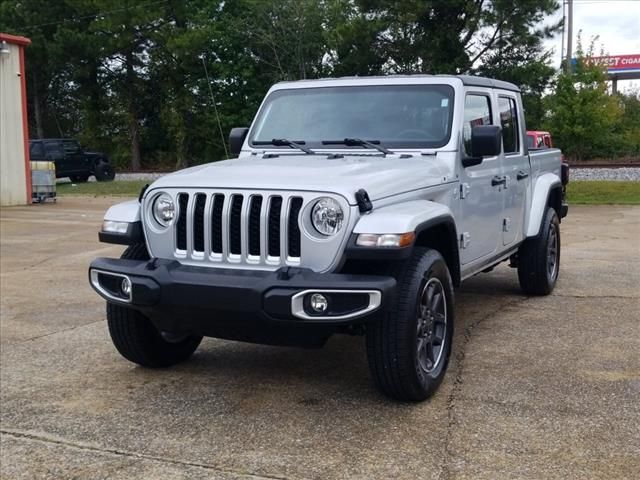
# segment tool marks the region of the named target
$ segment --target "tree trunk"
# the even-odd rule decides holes
[[[40,97],[38,91],[37,73],[35,68],[31,74],[33,89],[33,104],[34,114],[36,129],[36,136],[40,139],[44,138],[44,131],[42,121],[42,114],[40,102]]]
[[[130,112],[129,119],[129,131],[131,143],[131,167],[133,171],[139,171],[141,168],[140,143],[140,135],[138,121],[136,117],[134,112]]]
[[[98,64],[96,60],[91,60],[87,81],[88,87],[88,109],[86,113],[86,121],[85,134],[90,138],[99,139],[101,130],[100,125],[102,117],[102,94],[99,83],[98,76]]]
[[[132,170],[137,171],[141,169],[140,140],[140,136],[137,107],[136,102],[135,73],[133,66],[133,54],[130,50],[126,55],[126,87],[128,96],[129,130],[131,145],[131,166]]]

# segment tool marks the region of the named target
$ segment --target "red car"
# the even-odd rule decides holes
[[[553,146],[552,139],[550,133],[546,131],[527,131],[528,149],[539,149],[552,148]]]
[[[527,131],[527,141],[529,150],[553,148],[552,138],[549,132],[545,131]],[[564,161],[564,155],[561,155],[562,162],[561,173],[563,187],[564,189],[569,180],[569,164]]]

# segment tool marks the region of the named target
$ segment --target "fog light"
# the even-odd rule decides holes
[[[125,278],[122,279],[121,285],[120,287],[123,294],[128,298],[130,297],[131,293],[131,283],[129,279],[125,277]]]
[[[328,307],[328,300],[324,295],[317,293],[311,295],[310,300],[310,305],[313,310],[318,313],[322,313],[326,311]]]

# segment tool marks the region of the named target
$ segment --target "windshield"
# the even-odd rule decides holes
[[[259,113],[250,136],[250,144],[270,141],[274,139],[286,138],[313,148],[329,148],[321,142],[354,138],[379,141],[381,145],[391,148],[436,148],[444,146],[449,140],[451,133],[454,89],[447,85],[389,85],[385,86],[347,86],[278,90],[269,95]],[[347,148],[343,144],[337,148]]]

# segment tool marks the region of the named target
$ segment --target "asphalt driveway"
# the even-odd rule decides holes
[[[182,479],[217,478],[440,478],[528,478],[532,479],[639,478],[640,464],[640,207],[573,207],[562,226],[563,246],[560,281],[552,297],[526,298],[520,294],[515,273],[505,265],[470,280],[456,293],[457,319],[453,361],[443,386],[431,401],[416,405],[394,403],[379,395],[369,379],[362,338],[335,337],[321,350],[267,347],[205,339],[191,361],[169,370],[152,371],[133,366],[118,355],[108,338],[103,303],[87,285],[86,265],[96,256],[118,256],[123,248],[97,243],[97,231],[104,211],[113,199],[61,198],[57,205],[4,208],[0,211],[0,431],[0,478]]]

